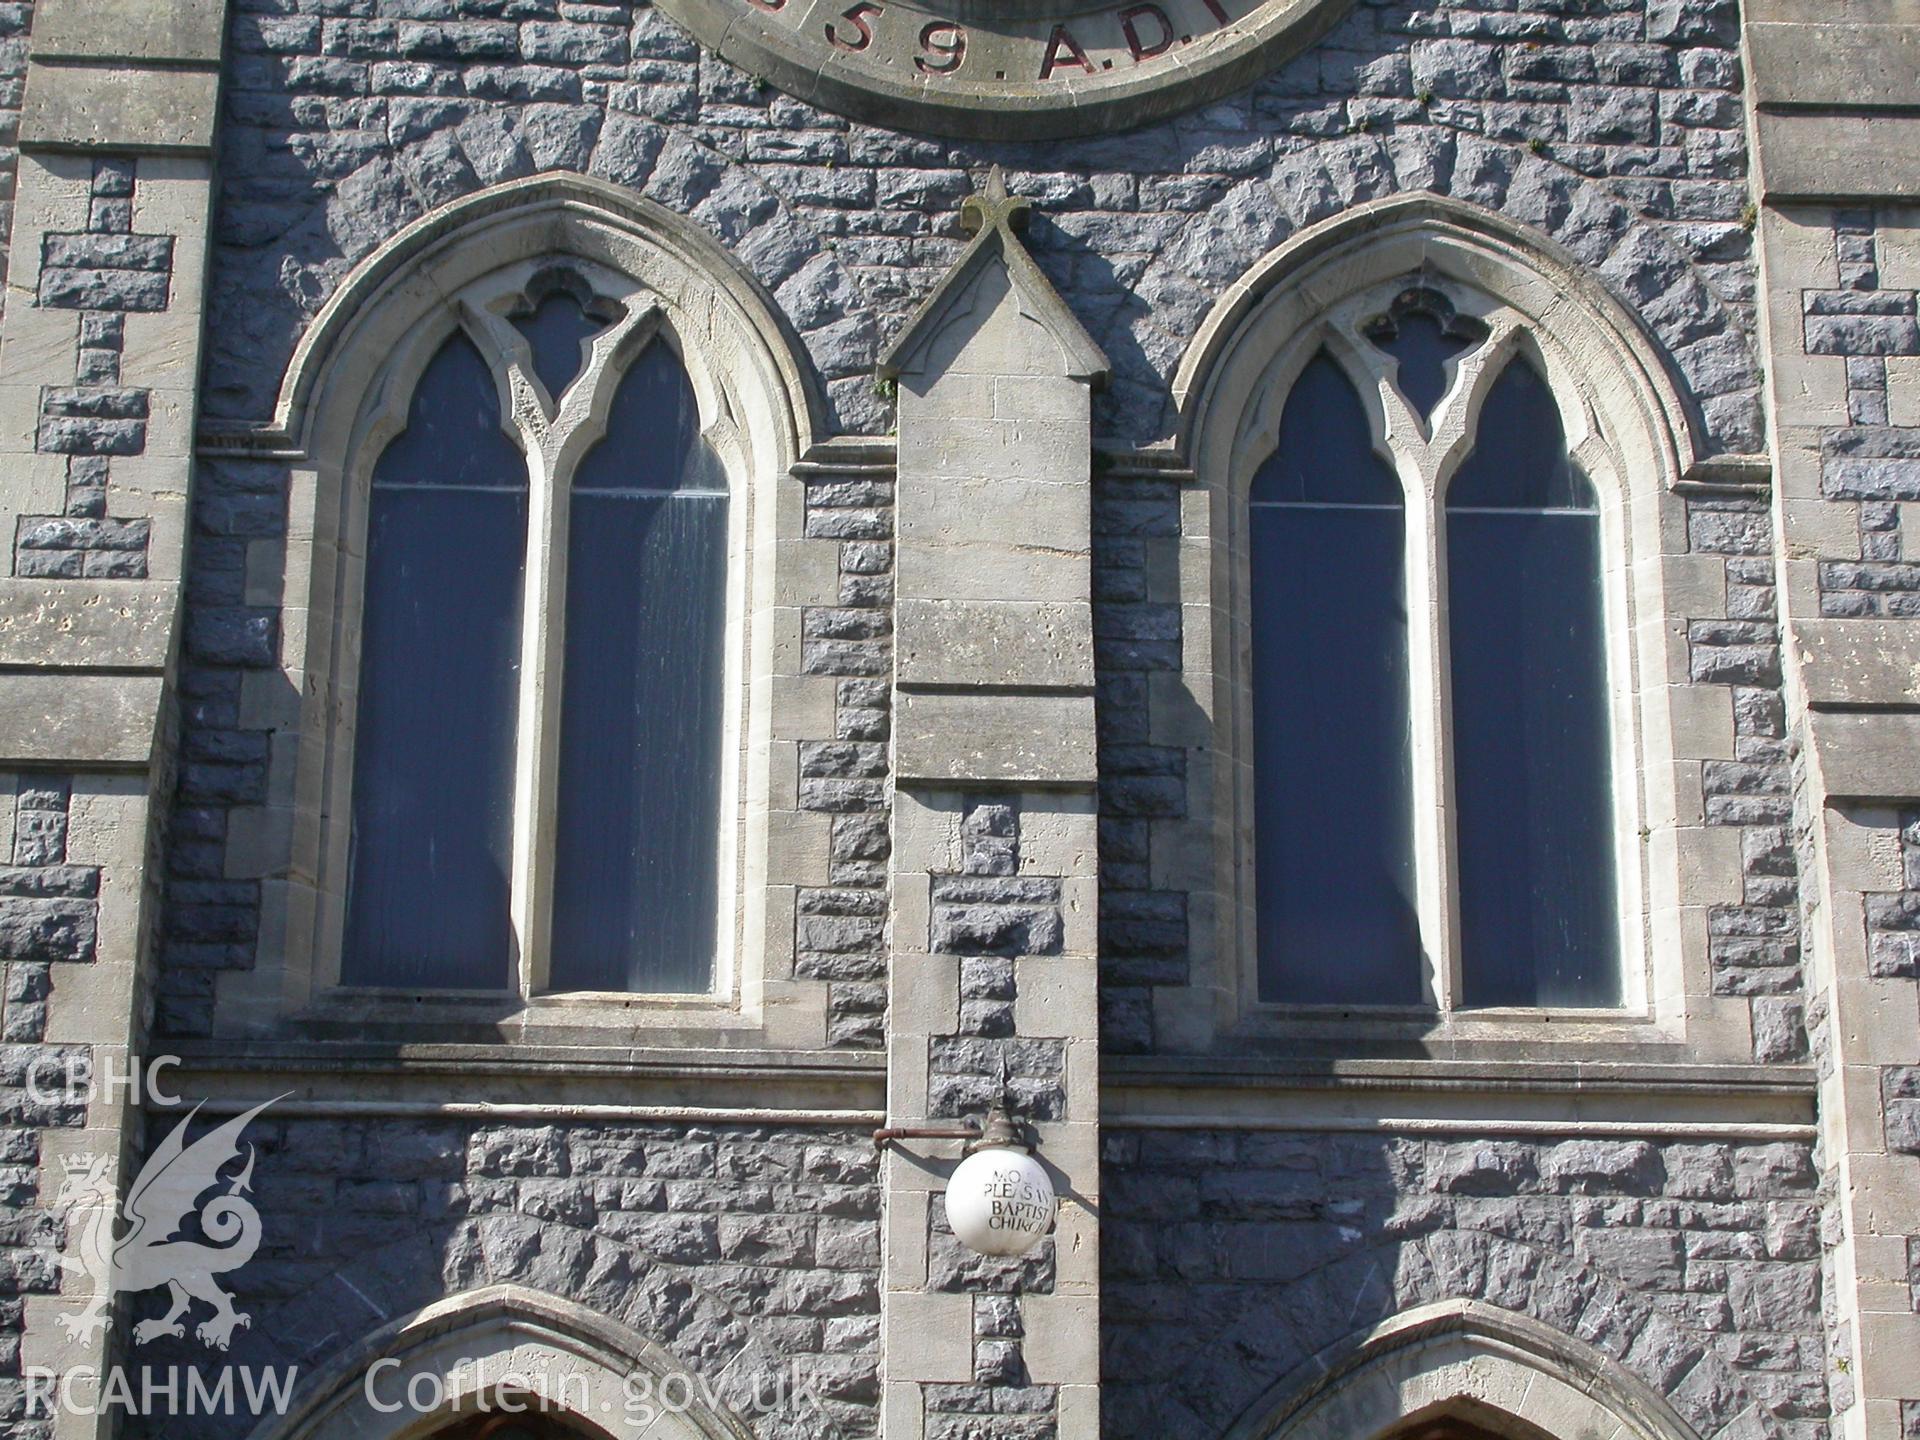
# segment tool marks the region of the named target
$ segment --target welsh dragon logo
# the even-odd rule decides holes
[[[182,1318],[196,1299],[212,1306],[214,1313],[195,1327],[195,1336],[205,1345],[225,1352],[235,1329],[249,1326],[251,1316],[235,1309],[232,1296],[220,1288],[214,1277],[244,1266],[256,1253],[261,1239],[260,1215],[249,1197],[254,1161],[253,1146],[244,1146],[246,1161],[239,1173],[223,1180],[220,1173],[242,1155],[241,1133],[274,1100],[270,1100],[233,1119],[189,1145],[185,1137],[199,1105],[165,1139],[129,1187],[124,1203],[116,1206],[108,1158],[89,1154],[71,1158],[54,1206],[70,1215],[68,1252],[57,1257],[60,1267],[91,1282],[91,1296],[81,1313],[55,1317],[69,1338],[91,1337],[105,1328],[115,1295],[167,1287],[171,1304],[165,1316],[136,1324],[133,1338],[143,1344],[164,1336],[184,1338]],[[197,1208],[199,1229],[211,1243],[175,1238]],[[224,1184],[224,1190],[199,1204],[205,1192]],[[114,1231],[122,1222],[131,1227],[116,1239]]]

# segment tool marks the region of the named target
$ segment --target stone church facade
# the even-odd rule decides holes
[[[1543,1435],[1562,1440],[1913,1440],[1920,1435],[1920,567],[1904,546],[1920,507],[1920,13],[1904,0],[1196,0],[1156,5],[643,0],[15,0],[0,5],[8,206],[0,319],[0,494],[14,517],[0,593],[0,1058],[0,1434],[20,1440],[498,1436],[1038,1440]],[[1053,1233],[1025,1257],[989,1260],[956,1240],[943,1197],[961,1139],[997,1097],[1027,1125],[1061,1198]],[[184,1133],[246,1121],[218,1176],[227,1211],[159,1182]],[[285,1403],[189,1407],[190,1390],[288,1375]]]

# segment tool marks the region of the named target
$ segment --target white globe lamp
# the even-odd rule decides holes
[[[1046,1169],[1036,1160],[1003,1108],[996,1104],[988,1113],[978,1138],[967,1147],[966,1157],[951,1175],[945,1192],[948,1220],[957,1238],[978,1254],[1003,1257],[1020,1256],[1032,1250],[1053,1226],[1058,1201]]]

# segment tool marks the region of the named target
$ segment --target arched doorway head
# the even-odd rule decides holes
[[[1470,1399],[1459,1399],[1436,1404],[1420,1414],[1411,1416],[1399,1427],[1389,1432],[1380,1440],[1554,1440],[1544,1432],[1511,1415]]]
[[[1603,1352],[1536,1320],[1476,1301],[1450,1300],[1408,1311],[1328,1348],[1259,1398],[1229,1430],[1225,1440],[1698,1440],[1697,1434],[1663,1397]]]
[[[608,1440],[604,1431],[568,1414],[516,1414],[493,1411],[484,1411],[455,1420],[432,1433],[426,1440]]]
[[[266,1418],[249,1440],[678,1440],[752,1440],[751,1433],[711,1398],[697,1376],[666,1350],[626,1326],[570,1301],[518,1286],[500,1285],[448,1298],[379,1330],[314,1374],[285,1414]]]

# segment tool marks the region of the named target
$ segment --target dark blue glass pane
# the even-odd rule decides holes
[[[387,447],[376,467],[369,514],[362,649],[354,756],[353,823],[342,978],[346,984],[411,988],[507,989],[512,985],[514,951],[509,920],[512,782],[527,504],[525,461],[500,432],[494,382],[469,341],[457,336],[435,357],[416,391],[407,432]]]
[[[1298,500],[1250,505],[1259,985],[1262,1000],[1301,1004],[1418,1004],[1421,970],[1412,847],[1403,508],[1394,475],[1372,453],[1366,418],[1343,375],[1322,359],[1311,365],[1287,403],[1281,433],[1285,493],[1392,496],[1392,504]]]
[[[1398,388],[1423,421],[1428,420],[1447,390],[1447,363],[1469,346],[1466,339],[1447,334],[1438,319],[1416,310],[1399,317],[1392,326],[1372,336],[1375,345],[1398,361],[1397,378]]]
[[[713,483],[714,467],[701,451],[695,400],[683,370],[666,345],[651,346],[622,381],[614,403],[615,423],[575,477],[572,498],[551,974],[554,989],[700,993],[712,987],[719,907],[718,860],[723,752],[727,497],[689,487]]]
[[[1544,379],[1522,358],[1510,361],[1483,405],[1476,432],[1474,451],[1450,484],[1446,497],[1447,509],[1592,509],[1593,490],[1567,453],[1559,409]]]
[[[1311,502],[1378,504],[1399,508],[1403,502],[1402,490],[1390,467],[1372,451],[1372,428],[1362,402],[1339,365],[1323,352],[1306,366],[1289,395],[1276,451],[1256,473],[1248,494],[1252,503]]]
[[[607,326],[605,321],[586,314],[579,301],[564,289],[556,289],[539,302],[531,314],[515,318],[514,323],[530,344],[533,368],[551,397],[557,401],[582,369],[585,342]]]
[[[1621,998],[1599,521],[1591,512],[1562,509],[1469,509],[1449,505],[1447,519],[1455,781],[1464,999],[1469,1006],[1614,1006]],[[1491,447],[1483,440],[1455,482],[1455,492],[1478,496],[1566,495],[1587,485],[1567,464],[1557,413],[1539,405],[1544,387],[1530,369],[1516,363],[1502,378],[1486,409],[1509,425]]]
[[[379,488],[449,485],[525,490],[527,483],[526,467],[520,451],[501,426],[500,394],[495,377],[464,332],[456,332],[435,355],[415,389],[405,430],[387,445],[376,467],[373,482]]]
[[[572,483],[573,491],[700,491],[723,495],[726,487],[715,457],[701,441],[697,403],[683,367],[670,347],[658,341],[646,349],[621,380],[603,440],[590,451],[577,470]]]

